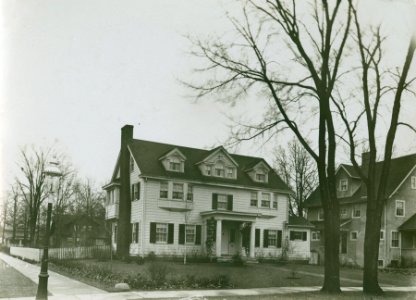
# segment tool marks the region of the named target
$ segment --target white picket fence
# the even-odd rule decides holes
[[[102,245],[98,246],[81,247],[63,248],[49,248],[49,259],[56,259],[60,260],[71,259],[99,258],[110,257],[110,245]],[[43,254],[43,249],[11,246],[10,249],[10,254],[19,258],[24,259],[40,262]]]

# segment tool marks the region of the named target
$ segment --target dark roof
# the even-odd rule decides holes
[[[237,174],[237,179],[233,179],[203,176],[197,163],[202,161],[214,151],[212,150],[206,150],[187,147],[154,142],[134,139],[129,143],[129,147],[135,160],[139,167],[142,176],[157,177],[168,177],[180,179],[193,180],[216,183],[224,183],[234,185],[240,185],[254,187],[270,188],[284,190],[290,192],[289,188],[271,168],[268,178],[268,183],[254,182],[245,171],[249,167],[251,167],[257,163],[264,160],[262,158],[231,154],[229,155],[238,163]],[[159,160],[163,155],[176,148],[186,157],[184,173],[167,171]]]
[[[416,231],[416,214],[415,214],[412,216],[401,225],[400,225],[398,229],[402,231]]]
[[[295,216],[289,216],[289,221],[288,225],[290,226],[303,227],[314,227],[314,225],[303,217]]]
[[[387,185],[386,194],[389,196],[396,190],[405,178],[416,164],[416,154],[413,154],[392,159],[391,162],[389,174],[389,179]],[[340,204],[345,203],[353,203],[366,201],[366,190],[365,185],[361,182],[361,186],[352,196],[338,199]],[[316,207],[321,206],[321,202],[319,188],[315,189],[304,203],[305,207]],[[354,167],[350,165],[342,164],[342,165],[352,177],[358,177],[358,173],[356,172]],[[376,174],[377,178],[379,178],[383,164],[382,160],[381,162],[376,162]]]

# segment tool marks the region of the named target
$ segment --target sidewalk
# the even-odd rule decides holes
[[[52,271],[48,271],[49,275],[48,284],[48,290],[53,296],[57,296],[56,300],[57,299],[61,299],[60,297],[69,295],[73,296],[79,294],[99,294],[97,295],[107,294],[107,292],[102,290],[80,282],[61,275]],[[30,264],[0,252],[0,259],[24,275],[34,282],[38,284],[38,277],[40,270],[39,266]],[[96,299],[102,299],[101,297]]]
[[[138,291],[114,293],[110,293],[69,278],[53,272],[49,271],[50,276],[49,279],[48,290],[52,295],[47,298],[50,300],[123,300],[155,299],[174,298],[192,300],[204,299],[204,297],[248,296],[271,295],[319,291],[321,286],[303,287],[278,287],[266,288],[244,289],[206,290],[191,290],[169,291]],[[0,259],[8,264],[36,283],[38,282],[39,267],[25,262],[7,255],[0,253]],[[383,291],[406,292],[416,292],[416,286],[401,287],[389,286],[383,286]],[[343,292],[361,291],[362,287],[342,287]],[[33,300],[34,297],[23,297],[21,298],[1,298],[1,300],[9,299],[20,300]]]

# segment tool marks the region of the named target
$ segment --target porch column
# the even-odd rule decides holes
[[[216,227],[216,256],[219,257],[221,256],[221,248],[222,230],[222,220],[217,220]]]
[[[255,229],[254,222],[251,223],[250,240],[250,245],[249,256],[250,258],[254,258],[255,256]]]

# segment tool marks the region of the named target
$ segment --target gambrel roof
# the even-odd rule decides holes
[[[265,161],[261,158],[227,153],[237,165],[237,178],[233,179],[224,177],[206,176],[202,174],[198,164],[213,153],[218,150],[218,147],[212,150],[206,150],[181,146],[142,140],[134,139],[127,145],[140,170],[142,177],[170,178],[211,183],[221,183],[231,185],[252,187],[255,188],[268,188],[290,193],[290,190],[280,177],[271,169],[269,173],[269,177],[268,182],[256,182],[252,180],[245,170],[249,167],[255,165],[261,161]],[[159,158],[176,148],[186,157],[183,173],[170,171],[165,169]]]
[[[392,158],[386,192],[387,196],[391,197],[400,187],[404,181],[415,168],[416,166],[416,154],[413,154],[395,158]],[[365,185],[361,182],[361,186],[351,197],[339,198],[340,204],[347,203],[357,203],[366,201],[366,192]],[[319,187],[315,189],[304,203],[305,207],[317,207],[321,206]],[[350,178],[359,179],[358,174],[354,167],[350,165],[342,164],[338,170],[339,171],[342,167]],[[383,163],[382,161],[376,163],[376,174],[377,178],[380,176]]]

